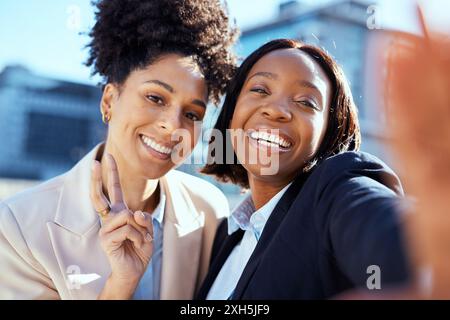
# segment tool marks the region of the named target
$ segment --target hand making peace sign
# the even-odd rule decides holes
[[[145,271],[152,256],[153,250],[153,229],[151,214],[139,211],[133,212],[129,210],[124,200],[117,167],[116,163],[113,157],[109,154],[105,156],[108,169],[108,183],[107,187],[110,203],[102,190],[102,165],[99,161],[94,161],[92,169],[90,197],[95,210],[102,213],[102,226],[99,232],[102,247],[108,258],[112,272],[110,278],[114,279],[115,283],[132,284],[133,292],[139,281]]]

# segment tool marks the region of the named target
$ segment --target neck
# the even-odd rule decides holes
[[[249,183],[251,191],[251,196],[256,210],[258,210],[268,202],[279,192],[286,186],[290,183],[290,180],[269,181],[262,179],[259,177],[251,176],[249,173]]]
[[[101,157],[102,167],[102,177],[104,194],[109,198],[107,188],[109,179],[108,170],[106,163],[105,155],[109,153],[114,157],[118,168],[120,182],[124,200],[128,208],[132,211],[144,211],[152,213],[159,201],[159,190],[158,179],[148,179],[138,173],[131,170],[125,158],[119,150],[110,144],[106,143],[103,150],[99,150],[99,157]]]

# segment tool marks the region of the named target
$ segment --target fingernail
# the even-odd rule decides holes
[[[148,242],[152,242],[153,240],[153,238],[150,233],[147,232],[145,236],[146,241]]]

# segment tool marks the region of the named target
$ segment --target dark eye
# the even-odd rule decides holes
[[[146,98],[150,101],[154,103],[162,105],[164,102],[162,98],[156,95],[147,95]]]
[[[295,101],[295,103],[311,108],[318,110],[316,109],[318,109],[315,104],[307,100],[302,100],[300,101]]]
[[[253,87],[255,88],[251,88],[250,91],[253,92],[263,95],[268,95],[268,93],[264,88],[258,87]]]
[[[192,112],[188,112],[187,114],[186,112],[186,117],[192,121],[199,121],[201,120],[199,116],[196,114]]]

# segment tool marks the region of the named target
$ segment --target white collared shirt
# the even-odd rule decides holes
[[[232,294],[240,278],[247,263],[250,258],[264,229],[266,223],[279,201],[291,184],[288,184],[256,212],[251,196],[246,197],[243,201],[233,212],[228,219],[228,235],[240,229],[245,231],[243,238],[240,242],[233,250],[222,267],[211,288],[207,296],[207,300],[224,300],[229,298]]]
[[[162,260],[163,244],[163,222],[166,199],[166,197],[161,186],[160,187],[160,201],[152,214],[153,232],[153,254],[148,266],[137,287],[133,296],[133,300],[160,300],[160,289]]]

